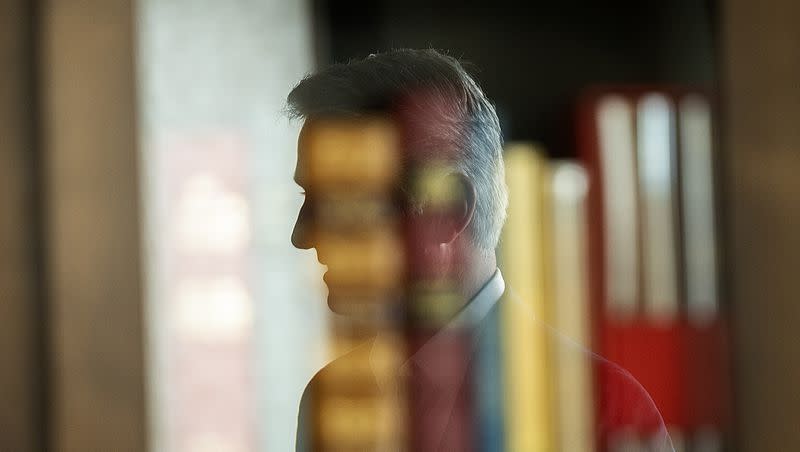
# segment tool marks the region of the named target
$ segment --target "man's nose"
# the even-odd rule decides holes
[[[310,225],[307,217],[306,206],[301,207],[292,232],[291,239],[293,246],[299,249],[308,249],[312,248],[310,236]]]

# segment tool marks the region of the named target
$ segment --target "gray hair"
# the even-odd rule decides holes
[[[401,49],[379,54],[371,54],[368,58],[330,66],[315,74],[306,77],[288,94],[287,107],[289,116],[295,118],[359,115],[396,110],[401,103],[412,99],[413,107],[406,117],[427,122],[420,127],[426,133],[417,141],[431,153],[455,153],[455,168],[464,174],[474,186],[476,195],[476,208],[470,230],[474,244],[485,250],[493,250],[497,245],[500,233],[506,217],[507,199],[502,152],[503,143],[500,126],[494,107],[474,80],[456,59],[431,49],[419,50]]]

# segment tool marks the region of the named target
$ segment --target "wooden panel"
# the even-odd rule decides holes
[[[135,111],[133,11],[130,2],[117,0],[48,0],[41,3],[41,52],[44,148],[47,208],[47,257],[49,268],[52,368],[51,450],[58,451],[146,451],[143,355],[142,298],[140,259],[140,230]]]
[[[29,9],[25,0],[0,0],[0,232],[0,450],[25,452],[39,450],[41,364],[37,335],[38,300],[35,269],[35,199],[33,169],[31,87]]]
[[[727,211],[726,220],[729,271],[728,286],[734,311],[736,389],[738,420],[738,442],[742,451],[800,450],[800,392],[797,388],[797,379],[800,374],[800,327],[800,136],[800,26],[800,3],[796,0],[728,0],[723,3],[723,87],[725,108],[723,145]]]

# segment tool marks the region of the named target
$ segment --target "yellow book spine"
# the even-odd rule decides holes
[[[559,446],[561,450],[593,452],[594,448],[592,376],[589,354],[580,349],[590,347],[590,311],[587,293],[586,226],[585,205],[588,182],[585,171],[578,164],[567,161],[553,163],[550,170],[549,193],[551,202],[550,241],[551,295],[552,323],[557,332],[575,345],[570,346],[560,343],[553,347],[554,384],[557,410]]]
[[[544,236],[545,212],[544,188],[546,162],[533,145],[515,144],[508,147],[505,158],[507,183],[509,190],[508,218],[500,248],[500,258],[509,287],[503,304],[502,325],[504,364],[506,389],[505,394],[507,451],[549,451],[556,450],[553,420],[550,361],[545,323],[547,316]]]

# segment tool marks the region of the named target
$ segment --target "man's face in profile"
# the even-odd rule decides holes
[[[328,289],[328,305],[334,312],[345,313],[372,308],[376,302],[389,302],[400,293],[405,262],[402,234],[402,221],[397,203],[400,174],[399,139],[397,129],[391,121],[383,118],[361,119],[334,119],[307,119],[299,137],[295,181],[302,188],[305,198],[297,219],[292,236],[292,244],[299,249],[315,249],[319,262],[327,268],[323,280]]]

